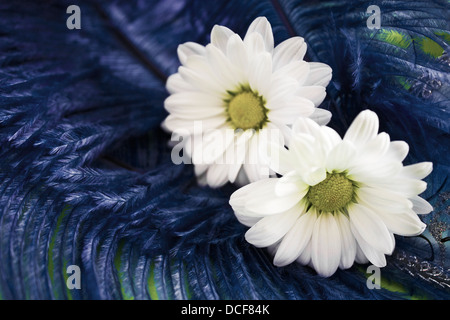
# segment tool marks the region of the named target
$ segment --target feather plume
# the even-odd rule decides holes
[[[449,225],[449,117],[450,77],[448,1],[344,1],[285,0],[213,1],[76,1],[81,10],[82,26],[81,30],[68,30],[65,25],[69,1],[48,1],[41,3],[24,0],[19,3],[0,3],[0,296],[5,299],[404,299],[412,298],[445,299],[449,297],[449,264],[448,243],[442,242]],[[328,96],[321,106],[334,114],[330,126],[343,133],[358,112],[369,107],[380,115],[381,129],[389,133],[392,140],[400,139],[409,142],[411,152],[405,162],[433,161],[434,167],[425,196],[435,207],[435,211],[423,219],[429,224],[424,238],[397,239],[397,248],[382,272],[382,289],[371,291],[366,285],[366,265],[357,265],[326,279],[318,277],[310,268],[296,265],[279,268],[273,266],[269,253],[248,244],[243,238],[246,228],[236,220],[228,203],[229,196],[237,188],[231,184],[217,190],[198,186],[191,165],[174,165],[170,159],[169,137],[159,129],[166,114],[162,104],[167,95],[164,82],[179,66],[176,49],[179,44],[188,41],[208,44],[210,31],[214,24],[225,25],[243,36],[252,19],[265,15],[273,25],[276,44],[294,35],[303,36],[308,44],[308,60],[325,62],[333,68],[333,78],[327,89]],[[381,10],[381,29],[367,29],[368,5],[378,5]],[[81,270],[81,289],[67,289],[68,265],[78,265]],[[431,275],[427,270],[441,271]]]

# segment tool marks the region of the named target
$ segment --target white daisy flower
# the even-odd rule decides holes
[[[429,213],[432,209],[431,205],[418,195],[426,189],[426,184],[423,180],[432,170],[432,163],[426,162],[403,166],[402,162],[408,153],[408,144],[402,141],[390,141],[389,135],[383,132],[378,134],[379,123],[377,115],[367,109],[359,114],[342,139],[332,128],[321,126],[308,118],[299,118],[292,127],[293,136],[287,149],[274,145],[272,148],[277,150],[278,158],[271,167],[283,177],[263,179],[240,188],[231,195],[230,204],[240,222],[251,227],[245,234],[246,241],[258,247],[269,247],[274,254],[274,265],[284,266],[296,261],[302,264],[311,266],[322,276],[330,276],[339,268],[343,269],[350,268],[354,262],[366,264],[369,260],[374,266],[382,267],[386,265],[385,255],[391,255],[395,244],[394,235],[413,236],[422,233],[426,226],[417,215]]]
[[[244,38],[223,26],[215,25],[211,33],[211,43],[205,46],[192,42],[184,43],[178,47],[178,54],[181,64],[177,72],[169,77],[166,86],[170,95],[165,101],[165,109],[170,113],[163,123],[164,128],[184,138],[182,149],[195,166],[196,174],[212,187],[217,187],[240,179],[242,183],[257,180],[268,175],[268,166],[259,159],[258,152],[270,140],[275,141],[282,147],[289,134],[289,127],[297,117],[310,117],[322,124],[326,124],[332,116],[328,111],[316,108],[326,96],[325,88],[331,79],[332,73],[331,69],[327,64],[313,62],[309,63],[303,60],[307,47],[302,37],[294,37],[286,40],[275,47],[271,26],[266,18],[260,17],[252,22]]]

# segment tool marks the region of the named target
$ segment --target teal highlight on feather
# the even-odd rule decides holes
[[[70,301],[72,297],[70,290],[68,290],[66,285],[68,277],[67,270],[68,263],[64,258],[61,266],[60,263],[56,262],[58,268],[55,268],[55,261],[59,258],[61,245],[59,240],[57,244],[58,234],[64,233],[63,229],[64,227],[63,220],[71,209],[70,206],[66,206],[58,217],[56,223],[48,248],[48,271],[53,290],[52,291],[55,299],[63,299],[67,297]],[[66,297],[61,294],[61,290],[57,290],[57,288],[66,287]],[[63,278],[64,282],[56,284],[58,281],[61,282],[61,275]]]

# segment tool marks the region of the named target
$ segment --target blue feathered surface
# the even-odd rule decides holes
[[[450,4],[446,0],[400,1],[229,0],[69,1],[40,1],[23,0],[0,2],[0,298],[12,299],[450,299],[449,241],[450,89]],[[166,78],[180,66],[176,52],[178,44],[189,41],[207,44],[213,24],[224,25],[243,36],[251,21],[265,15],[273,26],[276,44],[292,36],[303,36],[308,44],[307,60],[327,63],[333,70],[333,78],[327,89],[328,96],[321,106],[334,114],[330,126],[342,134],[361,110],[370,108],[380,116],[381,130],[389,133],[392,140],[406,140],[411,147],[406,163],[433,161],[435,171],[427,178],[428,188],[423,196],[434,206],[434,211],[423,218],[428,226],[423,236],[408,238],[396,237],[396,249],[381,272],[381,289],[369,289],[366,283],[369,276],[366,265],[356,265],[329,278],[321,278],[310,268],[293,264],[282,268],[274,267],[268,253],[247,243],[243,237],[247,228],[237,221],[228,203],[229,196],[237,187],[231,184],[219,189],[198,186],[192,165],[174,165],[170,157],[169,136],[161,130],[160,124],[167,115],[163,107]],[[67,6],[77,4],[81,10],[81,29],[66,28]],[[69,265],[78,265],[81,271],[81,289],[69,289],[66,285]],[[371,5],[379,5],[381,12],[381,29],[369,29],[365,23],[371,14],[365,11]]]

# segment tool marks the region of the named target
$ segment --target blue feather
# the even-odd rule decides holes
[[[448,247],[440,243],[439,230],[448,230],[449,153],[449,48],[448,1],[303,1],[299,0],[199,1],[195,0],[147,1],[77,1],[82,13],[82,30],[69,30],[64,26],[70,1],[47,1],[45,5],[25,0],[18,3],[0,3],[0,253],[0,297],[4,299],[385,299],[417,298],[444,299],[449,297],[448,285],[443,282],[448,273]],[[382,272],[383,278],[405,289],[397,292],[387,285],[378,291],[366,287],[366,266],[355,266],[326,279],[318,277],[310,268],[296,265],[279,268],[273,266],[269,253],[248,244],[243,236],[246,230],[235,218],[227,200],[235,188],[232,184],[216,190],[198,186],[191,165],[174,165],[170,158],[169,137],[158,128],[167,114],[163,107],[166,78],[180,66],[175,50],[179,44],[188,41],[208,44],[210,30],[216,24],[225,25],[243,36],[252,19],[265,15],[272,24],[276,43],[296,35],[304,37],[308,44],[307,60],[325,62],[333,68],[333,78],[327,89],[328,95],[321,107],[333,112],[332,127],[342,134],[358,112],[369,107],[379,115],[382,127],[392,138],[408,141],[411,150],[406,162],[431,161],[435,164],[425,196],[435,207],[435,211],[425,218],[430,227],[425,235],[432,245],[419,238],[397,240],[397,249]],[[371,30],[366,27],[368,5],[379,5],[382,16],[381,30]],[[81,290],[69,290],[66,285],[68,264],[81,267]],[[415,262],[417,267],[424,263],[443,272],[441,277],[434,278],[419,268],[407,267],[405,257]],[[426,42],[433,44],[433,50],[424,50]]]

